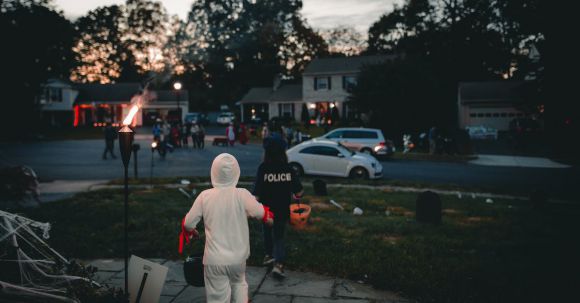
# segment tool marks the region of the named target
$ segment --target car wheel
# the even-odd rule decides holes
[[[304,171],[301,165],[297,163],[293,162],[289,164],[291,169],[292,169],[297,176],[302,176],[304,175]]]
[[[356,179],[365,180],[369,178],[369,176],[368,172],[365,168],[358,166],[360,167],[356,167],[351,170],[350,175],[351,178]]]

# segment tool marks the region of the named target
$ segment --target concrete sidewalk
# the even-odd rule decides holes
[[[266,267],[256,267],[248,266],[246,276],[249,287],[249,295],[252,303],[265,303],[269,302],[284,303],[334,303],[338,302],[355,303],[382,302],[380,303],[412,302],[391,292],[375,290],[370,286],[347,280],[314,274],[287,270],[287,278],[283,280],[273,278]],[[203,287],[193,287],[186,284],[183,272],[183,262],[160,259],[149,260],[161,264],[169,268],[160,300],[161,303],[196,302],[205,302],[205,291]],[[113,287],[124,287],[124,269],[123,260],[100,259],[81,262],[86,265],[98,267],[95,278],[98,282]]]
[[[571,167],[571,166],[555,162],[547,158],[535,157],[517,156],[501,155],[497,155],[479,154],[477,159],[468,162],[470,164],[488,166],[518,167],[531,168],[567,168]]]

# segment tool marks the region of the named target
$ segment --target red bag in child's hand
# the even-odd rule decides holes
[[[264,215],[261,221],[271,226],[273,224],[274,216],[273,212],[272,212],[268,206],[263,206],[264,210]]]
[[[185,240],[186,244],[189,244],[191,239],[194,238],[196,239],[199,238],[199,233],[194,229],[191,231],[187,231],[185,227],[185,216],[182,220],[181,225],[181,230],[179,236],[179,246],[178,250],[179,254],[182,254],[183,250],[183,243]]]

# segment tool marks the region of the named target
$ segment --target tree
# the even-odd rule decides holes
[[[321,31],[320,35],[325,41],[328,46],[328,51],[330,54],[350,56],[358,55],[366,49],[366,42],[362,34],[351,27],[340,26],[335,28]]]
[[[132,65],[132,53],[127,49],[123,39],[122,24],[124,24],[123,8],[121,6],[113,5],[90,10],[87,15],[80,18],[74,23],[77,30],[77,35],[73,49],[77,63],[70,76],[71,80],[78,82],[89,82],[110,83],[121,77],[124,68],[131,69]]]
[[[195,48],[196,52],[187,56],[194,59],[197,68],[196,73],[200,73],[207,89],[212,103],[231,103],[240,98],[251,86],[270,86],[275,75],[297,76],[309,60],[325,50],[324,41],[300,18],[299,10],[303,4],[300,0],[284,1],[260,1],[226,0],[219,1],[201,0],[193,3],[188,19],[188,28],[192,29],[197,37],[201,37]]]
[[[384,63],[379,65],[367,66],[360,72],[358,83],[354,88],[350,99],[357,105],[358,109],[371,115],[370,120],[371,126],[384,129],[386,136],[396,137],[405,132],[424,130],[435,124],[442,126],[450,126],[453,120],[454,104],[449,102],[443,103],[441,102],[446,96],[438,78],[438,74],[430,62],[420,57],[405,57],[407,58]],[[447,122],[447,125],[441,125],[442,121]]]
[[[34,115],[37,108],[36,96],[40,94],[44,82],[50,78],[60,78],[68,76],[73,61],[71,52],[74,30],[69,21],[59,12],[55,10],[50,1],[15,1],[5,0],[0,3],[0,30],[4,43],[0,50],[0,56],[5,59],[4,66],[5,76],[2,82],[2,94],[0,98],[4,108],[9,110],[0,123],[13,131],[3,132],[3,135],[20,136],[34,129],[39,119]],[[18,131],[14,130],[17,125]]]

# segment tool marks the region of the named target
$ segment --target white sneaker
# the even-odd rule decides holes
[[[284,272],[283,265],[281,264],[275,264],[275,265],[272,270],[272,273],[275,277],[280,278],[285,278],[286,276]]]
[[[271,256],[270,255],[266,255],[264,258],[263,263],[263,265],[269,265],[273,263],[274,263],[275,259]]]

